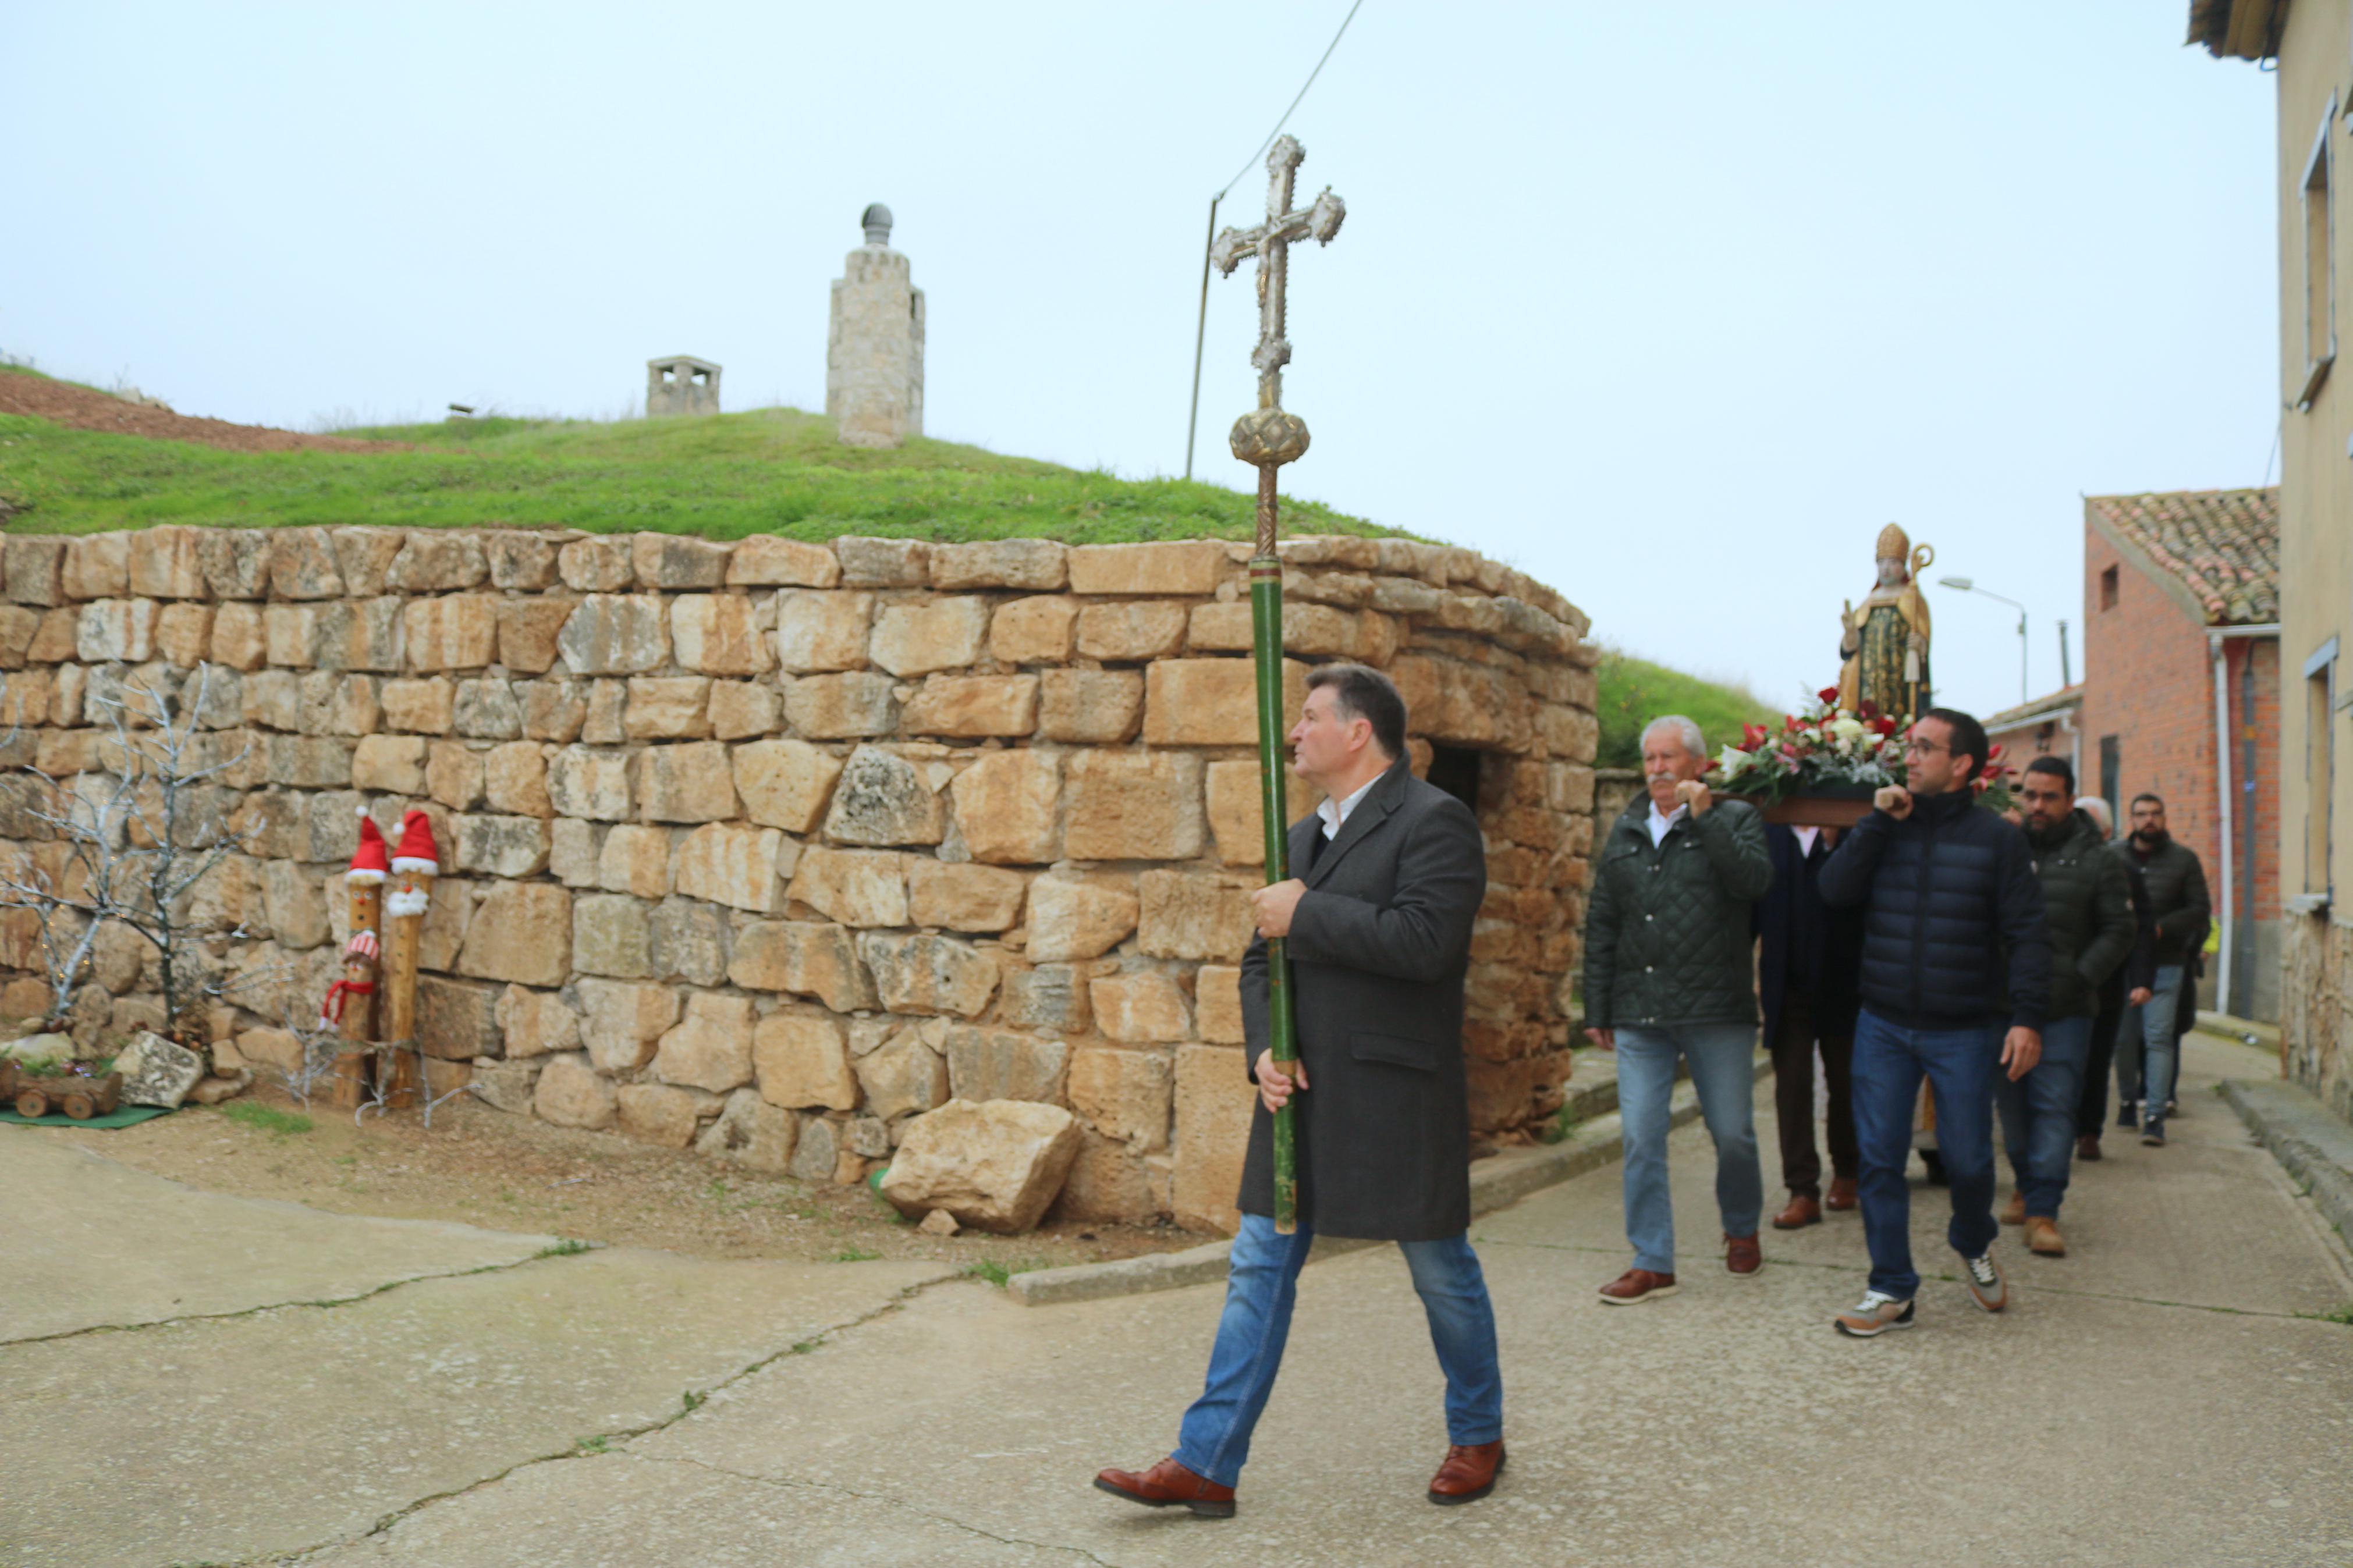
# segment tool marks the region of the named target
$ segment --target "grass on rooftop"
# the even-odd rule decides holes
[[[1599,738],[1596,767],[1635,768],[1641,766],[1641,730],[1651,719],[1666,714],[1681,713],[1699,723],[1711,753],[1739,738],[1741,724],[1752,722],[1779,725],[1782,716],[1745,686],[1727,684],[1694,676],[1609,649],[1597,668]]]

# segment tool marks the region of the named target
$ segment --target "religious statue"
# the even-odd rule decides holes
[[[1914,549],[1902,527],[1890,523],[1879,535],[1876,551],[1877,582],[1859,610],[1850,602],[1844,606],[1840,650],[1843,661],[1839,683],[1840,705],[1852,712],[1869,700],[1881,714],[1906,722],[1932,706],[1929,653],[1931,637],[1929,611],[1916,579],[1934,561],[1934,550],[1926,542]]]

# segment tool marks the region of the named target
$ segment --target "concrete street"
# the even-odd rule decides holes
[[[1850,1342],[1828,1326],[1863,1283],[1859,1218],[1767,1239],[1764,1275],[1736,1282],[1715,1262],[1711,1155],[1696,1124],[1673,1137],[1683,1291],[1633,1310],[1602,1308],[1592,1292],[1625,1265],[1615,1165],[1541,1193],[1476,1225],[1503,1330],[1512,1463],[1493,1499],[1457,1510],[1430,1508],[1421,1491],[1444,1448],[1439,1378],[1401,1260],[1388,1247],[1336,1256],[1308,1269],[1289,1357],[1230,1522],[1135,1510],[1089,1488],[1101,1465],[1143,1466],[1165,1452],[1201,1373],[1222,1287],[1034,1309],[934,1265],[710,1262],[642,1250],[543,1255],[551,1238],[326,1215],[197,1194],[69,1150],[35,1129],[0,1130],[0,1564],[257,1563],[522,1568],[543,1564],[2320,1564],[2353,1562],[2353,1279],[2343,1246],[2211,1088],[2219,1078],[2274,1075],[2263,1054],[2194,1037],[2170,1148],[2110,1134],[2108,1160],[2079,1170],[2063,1222],[2073,1256],[2035,1260],[2005,1232],[2013,1307],[1989,1318],[1953,1279],[1942,1190],[1915,1188],[1917,1256],[1930,1274],[1915,1331]],[[1769,1184],[1771,1081],[1757,1088]]]

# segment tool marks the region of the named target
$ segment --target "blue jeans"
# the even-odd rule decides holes
[[[1202,1395],[1185,1412],[1175,1458],[1187,1468],[1221,1486],[1235,1486],[1248,1457],[1250,1437],[1276,1379],[1295,1303],[1296,1281],[1312,1246],[1313,1233],[1304,1224],[1293,1236],[1280,1236],[1268,1217],[1244,1215],[1231,1248],[1228,1290]],[[1425,1310],[1434,1348],[1447,1384],[1445,1407],[1451,1444],[1469,1446],[1496,1441],[1502,1436],[1502,1386],[1493,1316],[1479,1261],[1465,1235],[1437,1240],[1399,1243]]]
[[[2158,966],[2148,1003],[2126,1009],[2118,1036],[2116,1061],[2119,1100],[2143,1102],[2144,1126],[2154,1110],[2154,1118],[2161,1127],[2166,1102],[2174,1097],[2178,1065],[2177,1010],[2187,969],[2179,963]]]
[[[2052,1020],[2042,1031],[2042,1052],[2036,1068],[2014,1083],[1999,1067],[1994,1077],[1994,1093],[2007,1152],[2028,1215],[2055,1218],[2067,1189],[2093,1019],[2089,1016]]]
[[[1626,1227],[1636,1268],[1667,1275],[1675,1270],[1673,1220],[1666,1153],[1671,1100],[1679,1055],[1689,1061],[1704,1119],[1714,1140],[1717,1155],[1716,1194],[1723,1231],[1726,1236],[1756,1236],[1763,1205],[1763,1184],[1753,1120],[1755,1026],[1741,1024],[1692,1024],[1617,1027],[1615,1050],[1624,1153],[1623,1187]]]
[[[1906,1170],[1920,1083],[1925,1073],[1935,1093],[1937,1143],[1949,1182],[1952,1215],[1947,1241],[1965,1258],[1983,1255],[2000,1232],[1992,1210],[1995,1177],[1991,1143],[1992,1080],[2002,1072],[1998,1061],[2006,1030],[2002,1026],[1933,1030],[1901,1027],[1864,1008],[1858,1021],[1853,1057],[1852,1097],[1860,1152],[1859,1194],[1872,1268],[1869,1286],[1902,1301],[1915,1296],[1920,1280],[1911,1256]]]

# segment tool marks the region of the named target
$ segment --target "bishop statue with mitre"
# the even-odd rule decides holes
[[[1914,550],[1903,528],[1891,522],[1879,535],[1876,551],[1877,583],[1859,609],[1850,604],[1844,608],[1840,651],[1843,661],[1838,688],[1840,707],[1855,713],[1869,700],[1880,714],[1908,723],[1932,705],[1929,661],[1930,615],[1916,578],[1934,561],[1934,549],[1924,543]]]

